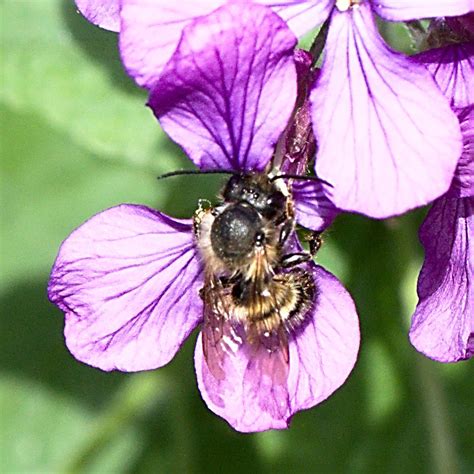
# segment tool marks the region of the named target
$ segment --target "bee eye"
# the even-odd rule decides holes
[[[223,194],[224,200],[230,200],[228,201],[236,200],[241,192],[240,189],[242,178],[240,175],[235,175],[230,178],[225,187]]]
[[[275,192],[269,197],[267,201],[267,205],[273,208],[281,208],[284,206],[286,199],[284,195],[280,192]]]
[[[229,179],[228,183],[228,187],[230,188],[234,188],[238,186],[241,180],[240,176],[236,175],[234,175]]]

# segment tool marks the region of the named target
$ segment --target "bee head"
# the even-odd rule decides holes
[[[268,220],[273,220],[278,218],[285,213],[287,199],[274,183],[270,181],[266,175],[248,174],[238,174],[231,177],[225,186],[222,194],[225,202],[230,203],[247,203]]]

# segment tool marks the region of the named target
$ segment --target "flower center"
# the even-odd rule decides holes
[[[356,7],[360,4],[361,4],[363,0],[336,0],[336,7],[340,12],[344,12],[348,10],[352,7]]]

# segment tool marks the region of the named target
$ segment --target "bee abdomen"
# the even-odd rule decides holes
[[[317,289],[313,278],[311,274],[304,271],[286,274],[290,281],[286,283],[294,290],[295,297],[292,305],[288,305],[280,312],[285,328],[288,332],[292,332],[304,325],[308,320],[310,310],[313,308],[317,294]]]
[[[275,275],[270,282],[258,291],[242,282],[233,289],[233,293],[237,319],[252,327],[257,333],[272,332],[282,326],[290,333],[304,324],[307,319],[308,314],[313,305],[316,292],[315,284],[311,274],[304,271],[295,271]]]

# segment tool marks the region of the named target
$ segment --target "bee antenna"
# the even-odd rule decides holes
[[[169,172],[158,176],[156,180],[160,180],[166,178],[175,176],[188,175],[192,175],[215,174],[233,174],[237,173],[233,170],[177,170],[175,171]]]
[[[278,179],[288,179],[303,180],[307,180],[316,181],[324,184],[332,188],[334,187],[332,184],[316,176],[295,175],[293,174],[281,174],[271,178],[270,181],[273,182]]]

